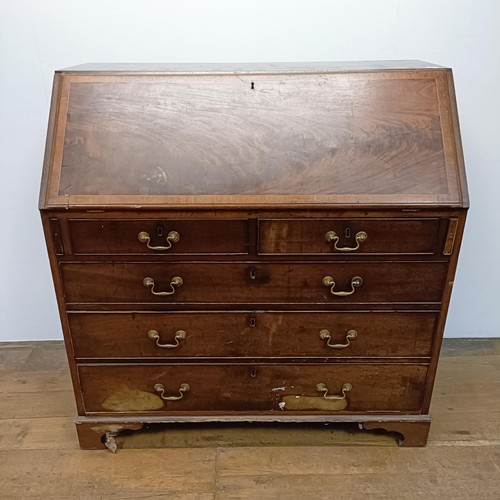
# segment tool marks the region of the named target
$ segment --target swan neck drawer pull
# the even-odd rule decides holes
[[[367,233],[363,231],[359,231],[355,236],[356,246],[354,247],[338,247],[339,237],[336,232],[332,231],[328,231],[325,235],[326,241],[330,243],[334,242],[334,249],[341,252],[351,252],[355,251],[359,249],[361,244],[366,241],[368,237]]]
[[[151,294],[158,296],[166,296],[173,295],[176,291],[176,287],[180,287],[183,285],[183,281],[181,277],[176,276],[171,279],[170,284],[171,291],[163,291],[159,292],[154,290],[155,284],[153,278],[149,277],[145,277],[143,280],[143,285],[146,287],[150,287]]]
[[[186,332],[183,330],[178,330],[175,334],[174,339],[176,343],[174,344],[162,344],[160,341],[160,333],[156,330],[150,330],[147,334],[150,340],[155,341],[157,346],[161,348],[165,348],[169,349],[178,347],[182,341],[186,339]]]
[[[333,295],[341,297],[352,295],[355,291],[356,288],[360,287],[363,283],[363,279],[357,275],[351,279],[351,291],[340,291],[334,292],[334,288],[336,284],[334,280],[331,276],[325,276],[322,281],[324,286],[330,287],[330,291]]]
[[[337,395],[328,395],[328,389],[325,383],[318,383],[316,386],[316,390],[323,393],[323,398],[330,400],[347,400],[347,392],[351,391],[353,387],[351,383],[345,383],[342,387],[341,394]]]
[[[319,337],[323,340],[327,340],[326,345],[331,348],[338,349],[346,348],[350,345],[350,341],[356,338],[359,333],[355,330],[349,330],[346,335],[345,340],[346,338],[346,344],[334,344],[330,343],[331,339],[331,335],[328,329],[324,329],[319,332]]]
[[[180,395],[178,396],[165,396],[165,388],[163,384],[158,383],[154,385],[154,390],[159,393],[161,398],[166,401],[174,401],[179,400],[183,398],[185,393],[190,391],[190,385],[187,383],[182,383],[180,386],[178,391]]]
[[[146,231],[142,231],[138,233],[138,239],[141,243],[145,243],[147,247],[152,250],[159,251],[163,251],[171,249],[173,245],[173,243],[177,243],[180,239],[180,234],[176,231],[170,231],[167,236],[166,240],[167,242],[167,246],[151,246],[150,243],[151,239],[149,233],[145,232]]]

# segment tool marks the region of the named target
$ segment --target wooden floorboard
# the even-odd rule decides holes
[[[498,499],[500,490],[500,339],[459,339],[445,342],[438,372],[431,410],[433,419],[427,448],[397,448],[394,437],[383,432],[361,432],[353,425],[317,425],[177,425],[152,427],[146,432],[118,436],[118,453],[114,455],[106,451],[82,451],[78,447],[73,421],[75,406],[62,342],[16,343],[0,344],[0,499],[37,498],[95,498],[242,499],[263,497],[273,499],[349,499],[381,498]]]
[[[176,449],[132,450],[113,455],[106,451],[58,450],[22,450],[0,451],[0,462],[2,466],[0,477],[0,498],[21,498],[25,497],[54,498],[126,498],[134,499],[143,498],[189,498],[210,499],[214,498],[214,473],[216,449]]]
[[[362,498],[368,496],[372,498],[489,498],[496,498],[500,490],[499,456],[494,447],[465,448],[459,446],[454,448],[432,447],[425,449],[404,449],[347,447],[257,448],[226,448],[218,451],[218,471],[217,492],[220,498],[248,498],[262,496],[266,498],[312,498],[311,493],[317,498]]]

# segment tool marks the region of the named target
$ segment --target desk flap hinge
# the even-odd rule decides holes
[[[450,218],[449,221],[448,229],[443,251],[443,255],[451,255],[453,251],[454,244],[458,226],[458,218]]]
[[[53,240],[55,252],[56,256],[60,256],[64,255],[64,250],[61,233],[60,223],[58,219],[52,218],[50,220],[50,225],[51,235]]]

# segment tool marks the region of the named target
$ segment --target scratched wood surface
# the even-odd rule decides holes
[[[0,498],[121,498],[216,499],[252,498],[261,495],[271,498],[333,498],[365,499],[368,494],[372,498],[400,498],[403,490],[404,498],[497,499],[500,486],[500,339],[458,340],[445,340],[431,409],[434,418],[426,448],[398,448],[393,438],[382,432],[362,432],[349,425],[208,425],[199,426],[189,425],[152,428],[148,432],[125,435],[117,438],[119,449],[116,455],[103,451],[79,451],[72,418],[75,410],[64,349],[61,342],[15,343],[0,344]]]

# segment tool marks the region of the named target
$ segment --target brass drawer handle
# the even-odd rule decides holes
[[[323,398],[330,400],[346,400],[347,396],[347,392],[351,391],[353,387],[351,383],[346,383],[342,386],[341,395],[328,395],[328,389],[325,383],[318,383],[316,386],[316,390],[323,393]]]
[[[155,283],[152,277],[146,277],[142,280],[145,287],[150,287],[152,295],[160,296],[164,296],[173,295],[176,291],[175,287],[179,287],[183,285],[183,281],[181,277],[176,276],[171,279],[170,283],[171,291],[164,292],[158,292],[154,290]]]
[[[163,251],[171,249],[173,245],[172,244],[180,241],[180,234],[176,231],[170,231],[167,236],[166,240],[167,242],[167,246],[150,246],[150,235],[146,232],[142,231],[138,233],[138,239],[141,243],[145,243],[147,247],[152,250],[159,251]]]
[[[150,339],[155,342],[158,347],[165,348],[175,348],[179,346],[182,341],[186,339],[186,332],[183,330],[178,330],[175,334],[174,340],[177,343],[173,344],[164,344],[160,343],[160,335],[158,331],[154,330],[150,330],[147,334]]]
[[[342,291],[334,292],[333,290],[336,285],[334,279],[330,276],[325,276],[322,281],[324,286],[330,287],[330,291],[333,295],[341,297],[351,295],[355,292],[355,288],[360,287],[363,283],[363,279],[357,275],[351,279],[351,291]]]
[[[319,337],[323,340],[327,340],[326,345],[331,348],[338,349],[345,348],[350,345],[350,341],[356,338],[358,334],[356,330],[349,330],[346,335],[345,339],[347,340],[345,344],[330,344],[331,335],[328,329],[324,329],[319,332]]]
[[[356,246],[354,247],[338,247],[337,245],[339,241],[339,237],[336,232],[332,231],[328,231],[325,235],[326,241],[330,243],[334,241],[334,249],[341,252],[351,252],[355,251],[359,249],[361,244],[367,240],[368,236],[366,232],[362,231],[358,232],[355,236]]]
[[[160,393],[160,397],[164,400],[169,401],[173,401],[182,399],[184,397],[184,393],[190,391],[190,385],[187,383],[182,383],[180,386],[178,391],[180,395],[178,396],[165,396],[165,388],[163,384],[158,383],[154,385],[154,390],[159,393]]]

